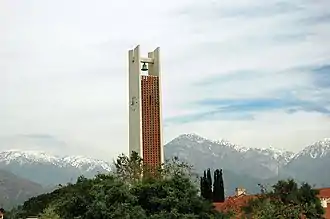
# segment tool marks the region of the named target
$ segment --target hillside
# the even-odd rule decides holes
[[[44,191],[43,187],[39,184],[36,183],[17,176],[16,175],[4,170],[0,169],[0,205],[4,207],[5,208],[9,208],[18,204],[20,204],[27,200],[29,198],[39,194],[43,193]]]

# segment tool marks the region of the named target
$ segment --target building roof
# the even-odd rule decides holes
[[[242,212],[242,207],[247,206],[248,202],[252,199],[258,197],[255,195],[243,195],[245,194],[238,196],[229,197],[224,201],[226,202],[218,203],[214,203],[215,209],[219,211],[226,212],[232,212],[238,215]]]
[[[316,190],[320,190],[319,191],[318,197],[321,198],[330,198],[330,188],[320,188]]]

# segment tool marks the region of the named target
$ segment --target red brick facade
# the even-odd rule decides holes
[[[144,163],[148,166],[153,167],[158,167],[161,163],[161,151],[160,124],[160,110],[159,77],[156,76],[144,75],[141,78],[141,85],[142,125],[142,133],[143,151],[143,155]]]

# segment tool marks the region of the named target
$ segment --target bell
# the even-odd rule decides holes
[[[148,71],[148,68],[146,63],[143,63],[141,71]]]

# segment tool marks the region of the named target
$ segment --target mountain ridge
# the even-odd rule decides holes
[[[105,170],[110,171],[111,169],[110,164],[107,162],[102,160],[79,155],[74,156],[72,155],[66,156],[52,155],[43,151],[27,150],[20,150],[14,149],[16,150],[7,150],[0,152],[0,162],[4,162],[8,163],[12,161],[20,161],[22,164],[24,158],[26,162],[41,163],[51,163],[57,165],[61,167],[70,166],[78,168],[83,168],[83,165],[90,164],[89,170],[91,170],[97,165],[102,166]]]
[[[167,144],[182,139],[187,138],[191,140],[196,141],[199,143],[206,142],[211,142],[217,144],[221,146],[227,146],[239,152],[243,152],[244,153],[250,150],[254,150],[262,152],[272,152],[277,155],[281,154],[283,156],[287,157],[287,161],[289,162],[293,159],[297,158],[298,156],[303,155],[309,154],[313,158],[322,157],[329,153],[330,153],[330,138],[326,138],[313,142],[305,147],[299,151],[295,153],[292,151],[281,148],[277,148],[270,145],[269,147],[245,147],[238,144],[233,143],[225,139],[215,140],[205,138],[195,133],[186,133],[182,134],[168,142]],[[316,154],[319,153],[320,155]]]
[[[202,137],[201,136],[194,133],[190,133],[186,134],[182,134],[167,143],[168,144],[172,143],[176,141],[184,139],[188,139],[192,141],[195,141],[199,143],[207,142],[219,145],[220,146],[225,146],[235,150],[238,152],[245,153],[252,150],[257,151],[261,153],[268,153],[270,152],[274,154],[274,159],[277,159],[278,156],[284,156],[287,161],[292,160],[290,159],[294,157],[295,153],[291,151],[270,146],[268,148],[264,147],[263,148],[253,147],[246,147],[236,144],[232,143],[229,141],[225,139],[217,140],[213,140]]]
[[[315,142],[307,146],[297,153],[283,149],[278,149],[273,147],[263,148],[248,148],[236,145],[226,140],[220,140],[216,141],[207,139],[194,134],[183,134],[164,145],[165,157],[168,158],[175,156],[184,161],[189,163],[195,167],[196,172],[200,173],[208,168],[214,169],[221,168],[231,171],[237,175],[247,175],[260,180],[260,183],[265,182],[272,182],[276,179],[294,178],[300,182],[308,182],[313,185],[326,186],[330,186],[330,174],[326,167],[330,166],[330,141],[326,138]]]
[[[105,161],[98,159],[90,158],[83,156],[65,156],[51,155],[45,152],[32,150],[8,150],[0,152],[0,168],[13,173],[19,176],[47,187],[52,187],[61,184],[71,182],[81,175],[88,177],[92,177],[99,173],[105,173],[111,171],[111,164]]]
[[[317,141],[307,146],[300,151],[296,154],[295,153],[295,158],[299,157],[300,156],[307,155],[309,154],[311,158],[313,158],[314,159],[319,157],[320,158],[326,156],[330,151],[330,138],[324,138],[324,139]]]

